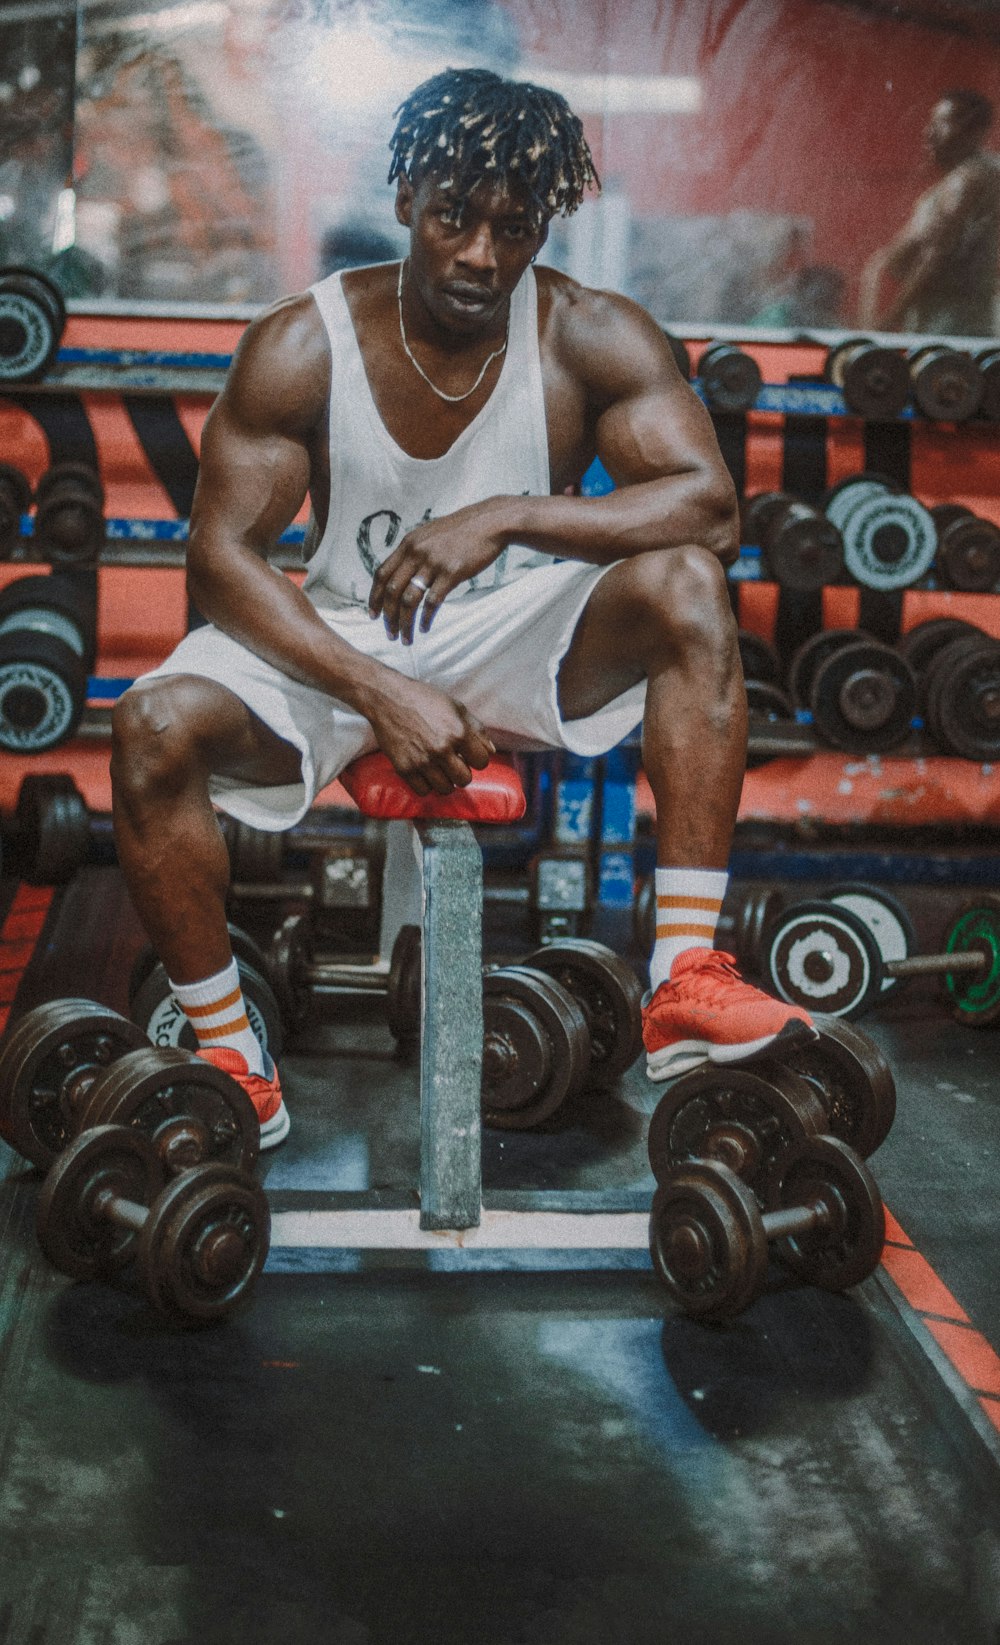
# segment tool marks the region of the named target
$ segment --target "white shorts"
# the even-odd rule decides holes
[[[406,676],[434,684],[466,706],[483,723],[500,749],[523,750],[562,748],[590,757],[609,751],[641,721],[646,683],[634,686],[591,716],[564,722],[559,713],[556,681],[559,667],[590,594],[609,567],[566,561],[531,569],[506,585],[443,602],[428,633],[415,632],[412,647],[389,639],[382,621],[373,621],[361,606],[319,610],[322,618],[345,642]],[[230,690],[273,730],[302,753],[302,780],[292,785],[257,787],[223,777],[211,778],[210,795],[223,811],[260,829],[289,828],[305,814],[319,792],[353,759],[377,746],[368,720],[319,689],[294,681],[212,625],[193,630],[146,680],[184,673],[213,680]]]

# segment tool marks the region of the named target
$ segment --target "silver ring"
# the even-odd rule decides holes
[[[421,589],[425,593],[429,591],[429,585],[424,582],[418,575],[413,575],[409,580],[410,583],[415,585]]]

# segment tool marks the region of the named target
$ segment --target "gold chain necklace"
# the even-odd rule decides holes
[[[397,286],[397,298],[401,339],[405,353],[420,376],[440,399],[450,403],[458,403],[470,397],[480,386],[490,365],[506,351],[509,337],[510,309],[508,304],[507,325],[503,344],[487,357],[475,381],[470,389],[460,394],[448,394],[437,387],[424,370],[410,349],[405,332],[402,301],[403,276],[407,260],[401,261]]]

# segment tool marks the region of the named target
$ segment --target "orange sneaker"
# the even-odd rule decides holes
[[[260,1124],[260,1147],[262,1151],[275,1147],[285,1139],[290,1129],[290,1119],[284,1103],[277,1069],[268,1054],[264,1053],[265,1072],[263,1076],[251,1073],[246,1059],[241,1052],[225,1045],[200,1049],[197,1054],[203,1059],[229,1074],[245,1091],[257,1113]]]
[[[705,1062],[724,1063],[740,1062],[772,1048],[779,1039],[783,1044],[817,1038],[817,1032],[806,1013],[772,997],[743,981],[728,954],[698,947],[681,953],[674,962],[671,977],[643,1002],[643,1038],[647,1053],[647,1074],[654,1082],[673,1078]]]

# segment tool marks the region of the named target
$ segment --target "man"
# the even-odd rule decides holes
[[[944,176],[918,199],[908,223],[895,239],[869,259],[862,276],[861,325],[967,336],[994,335],[994,310],[1000,249],[1000,173],[994,159],[980,148],[994,117],[990,100],[971,90],[955,90],[942,97],[932,110],[924,135],[927,151]],[[890,300],[879,297],[884,275],[896,283]]]
[[[779,1034],[811,1037],[809,1020],[746,985],[711,948],[744,771],[747,708],[724,569],[738,551],[736,500],[706,412],[680,376],[664,334],[637,305],[532,267],[553,213],[574,211],[595,174],[579,121],[556,94],[478,70],[445,72],[419,87],[401,108],[392,144],[397,218],[411,233],[407,259],[335,276],[278,305],[249,327],[205,428],[188,561],[189,592],[209,621],[118,703],[112,769],[118,853],[137,908],[209,1059],[235,1073],[256,1103],[267,1148],[289,1128],[277,1075],[250,1034],[223,914],[229,862],[211,802],[262,828],[289,827],[347,762],[377,746],[420,796],[468,784],[501,744],[605,752],[644,716],[644,763],[658,807],[658,925],[645,1027],[650,1074],[660,1080],[706,1059],[733,1060],[764,1048]],[[319,529],[303,592],[267,565],[267,552],[309,494]],[[619,487],[599,500],[565,494],[598,453]]]

